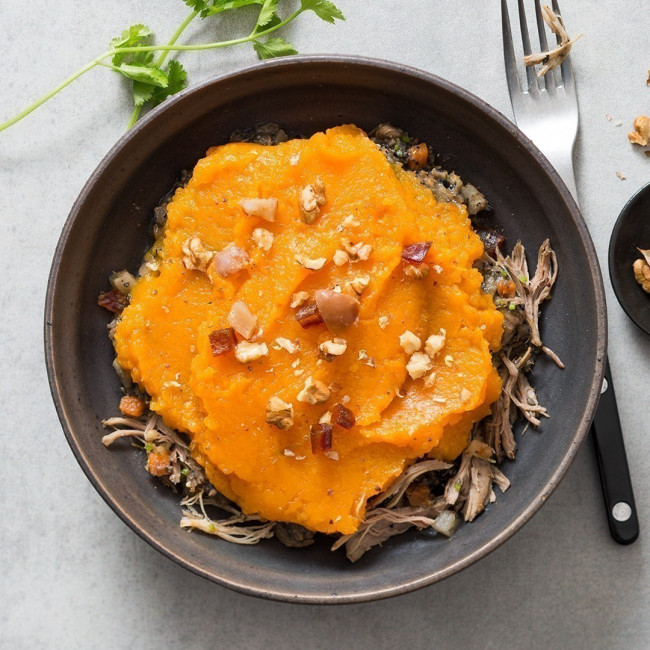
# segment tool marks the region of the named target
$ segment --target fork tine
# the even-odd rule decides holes
[[[540,0],[535,0],[535,10],[538,34],[540,43],[541,51],[548,51],[549,48],[546,36],[546,32],[544,20],[542,14]],[[544,86],[548,92],[554,92],[557,81],[553,70],[551,70],[543,77],[538,79],[538,84]],[[548,78],[550,74],[550,79]]]
[[[530,55],[532,52],[528,29],[527,26],[525,9],[523,0],[518,0],[519,20],[521,32],[524,51],[524,55]],[[528,84],[528,90],[531,92],[538,90],[538,86],[535,72],[532,66],[526,66],[526,73]]]
[[[515,55],[509,16],[507,4],[507,0],[501,0],[503,41],[506,76],[511,98],[521,95],[521,88]]]
[[[572,67],[569,55],[561,65],[560,68],[563,83],[566,91],[570,93],[575,93],[575,82],[572,70]],[[564,23],[560,10],[558,0],[552,0],[552,6],[553,10],[561,19]],[[556,39],[559,45],[561,39],[557,35]]]

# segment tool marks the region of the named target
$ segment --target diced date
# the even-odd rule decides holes
[[[336,404],[332,410],[332,419],[333,423],[346,429],[351,429],[355,423],[355,417],[352,411],[343,405],[341,404]]]
[[[333,429],[331,425],[322,423],[311,426],[310,433],[312,452],[315,454],[321,452],[325,452],[332,449],[332,435]]]
[[[128,304],[128,298],[118,291],[114,289],[109,291],[100,293],[98,297],[98,305],[116,314],[120,314]]]
[[[209,334],[209,341],[212,353],[214,357],[222,355],[234,349],[237,343],[234,328],[226,328],[213,331]]]
[[[492,257],[496,257],[496,251],[501,248],[505,241],[505,237],[503,235],[492,229],[478,229],[476,231],[484,246],[485,253]]]
[[[297,310],[295,315],[296,319],[303,328],[308,328],[319,324],[323,322],[323,319],[315,301],[308,301],[301,305]]]
[[[432,244],[431,240],[426,242],[418,242],[405,247],[401,253],[401,257],[403,260],[415,265],[422,263],[428,252]]]

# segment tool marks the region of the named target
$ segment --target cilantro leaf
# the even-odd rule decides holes
[[[165,88],[168,86],[168,79],[166,74],[161,70],[155,67],[149,67],[137,64],[128,64],[122,63],[117,69],[122,75],[135,81],[148,83],[154,86]]]
[[[166,72],[168,81],[168,85],[164,88],[158,87],[153,90],[151,100],[154,107],[159,104],[165,99],[170,96],[179,92],[187,86],[187,73],[181,64],[175,60],[171,60],[168,65]]]
[[[258,17],[256,28],[257,31],[266,26],[275,19],[277,19],[278,4],[278,0],[265,0]]]
[[[134,81],[133,86],[133,95],[134,105],[138,107],[150,102],[152,106],[156,106],[167,98],[183,89],[187,86],[187,74],[184,68],[178,61],[172,60],[169,63],[165,72],[168,82],[166,87],[157,87],[152,84],[139,81]]]
[[[279,37],[268,38],[264,43],[258,40],[252,42],[259,59],[263,60],[278,57],[296,54],[299,52],[288,42],[284,39]]]
[[[329,0],[301,0],[301,9],[304,11],[309,10],[313,11],[322,19],[330,23],[334,23],[336,19],[345,20],[345,18],[341,11]]]
[[[154,33],[145,25],[141,24],[134,24],[123,31],[121,35],[112,39],[110,43],[110,49],[118,49],[128,47],[133,47],[146,44]],[[128,53],[116,53],[112,59],[113,65],[119,66],[127,56],[132,56]]]
[[[200,12],[201,17],[204,18],[226,11],[254,4],[260,5],[264,5],[264,0],[184,0],[186,4],[193,8],[196,11]]]

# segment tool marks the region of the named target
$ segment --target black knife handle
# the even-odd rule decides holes
[[[605,377],[600,399],[592,425],[592,432],[610,530],[611,534],[615,541],[621,544],[630,544],[636,540],[639,534],[639,525],[632,486],[623,438],[610,368],[607,360],[605,371]]]

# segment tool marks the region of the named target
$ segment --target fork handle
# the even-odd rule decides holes
[[[573,145],[569,151],[566,150],[566,143],[561,143],[556,149],[551,142],[541,150],[544,154],[563,180],[577,204],[578,198],[572,158]]]
[[[639,534],[639,525],[624,443],[619,418],[610,368],[607,361],[601,395],[592,426],[592,433],[610,531],[615,541],[621,544],[629,544],[635,541]]]

